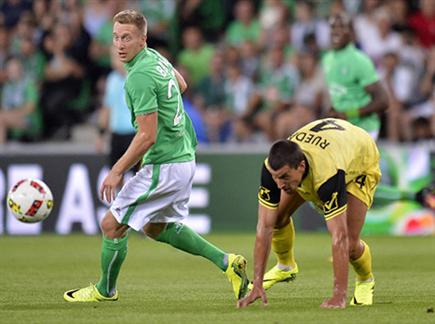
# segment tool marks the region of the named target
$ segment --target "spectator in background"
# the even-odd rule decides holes
[[[195,90],[196,94],[196,98],[195,101],[199,102],[200,106],[205,108],[212,106],[222,106],[225,102],[225,92],[224,88],[225,74],[225,59],[224,54],[222,50],[217,50],[214,54],[210,62],[210,73],[203,78],[199,83]]]
[[[26,0],[4,0],[0,5],[0,14],[4,24],[8,29],[12,29],[18,22],[23,13],[31,10],[31,2]]]
[[[89,46],[89,58],[91,62],[88,70],[89,76],[93,86],[94,91],[99,89],[99,85],[110,71],[112,67],[111,62],[112,34],[112,20],[108,17],[113,17],[118,12],[126,8],[126,1],[109,0],[105,2],[104,10],[100,4],[94,5],[100,1],[91,1],[86,3],[85,10],[85,19],[84,23],[89,32],[92,36],[91,42]],[[97,19],[98,24],[92,21],[92,16],[91,15],[94,11],[98,12],[99,19]],[[105,20],[103,22],[103,16],[107,16]]]
[[[276,31],[280,26],[288,30],[289,28],[288,24],[289,16],[289,9],[283,1],[284,0],[265,0],[260,8],[259,15],[259,21],[261,28],[261,39],[259,43],[263,47],[267,46],[270,38],[273,37]],[[289,43],[289,37],[287,34],[286,42]]]
[[[229,132],[233,132],[242,137],[238,128],[235,132],[232,128],[236,127],[239,122],[240,117],[244,115],[248,106],[248,102],[254,91],[254,85],[249,77],[243,75],[240,65],[228,65],[226,69],[227,73],[225,84],[226,108],[221,117],[222,122],[220,129],[220,136],[221,142],[226,141],[231,133]]]
[[[177,7],[176,11],[178,20],[178,25],[181,35],[185,29],[192,26],[196,26],[201,29],[207,42],[216,42],[222,37],[222,30],[225,25],[233,0],[223,0],[219,1],[213,0],[191,0],[177,1],[169,0],[172,2],[177,2]]]
[[[20,49],[18,57],[22,63],[24,71],[24,74],[32,78],[36,83],[39,89],[42,82],[43,78],[46,61],[44,56],[41,52],[36,46],[33,40],[28,38],[22,38],[20,42]]]
[[[274,30],[277,26],[284,25],[287,23],[289,12],[288,8],[282,0],[264,0],[259,12],[259,20],[262,30],[268,34]]]
[[[111,22],[111,9],[113,5],[113,0],[108,1],[106,0],[94,0],[90,1],[85,1],[83,11],[83,16],[84,26],[92,38],[96,37],[101,29],[107,22]]]
[[[0,25],[0,86],[4,83],[7,78],[6,72],[5,69],[6,61],[8,57],[9,53],[9,35],[5,27]]]
[[[102,107],[99,112],[99,135],[96,142],[96,151],[99,153],[103,152],[104,144],[104,135],[110,132],[110,139],[109,162],[111,167],[117,162],[127,149],[135,134],[135,130],[131,121],[131,114],[125,100],[124,87],[126,76],[126,72],[123,64],[117,55],[115,48],[111,49],[111,62],[113,70],[109,74],[106,81]]]
[[[255,14],[255,10],[253,2],[250,0],[239,0],[236,4],[234,8],[234,12],[235,20],[230,23],[227,28],[225,32],[225,39],[228,44],[238,47],[245,41],[249,40],[257,43],[259,41],[261,32],[261,27],[259,22]]]
[[[275,130],[273,123],[276,117],[282,112],[289,108],[293,100],[298,82],[298,75],[296,69],[291,65],[286,62],[284,49],[281,47],[276,47],[267,52],[266,60],[261,69],[260,76],[260,83],[257,89],[251,97],[246,110],[240,119],[236,128],[237,132],[236,136],[238,140],[244,141],[251,140],[251,134],[257,130],[261,130],[268,140],[273,141],[276,137]]]
[[[292,63],[295,63],[296,55],[296,50],[293,46],[291,41],[289,41],[290,37],[290,29],[288,25],[280,25],[275,28],[266,45],[267,48],[279,47],[284,48],[285,60]]]
[[[1,94],[0,125],[0,145],[4,145],[7,139],[8,131],[18,130],[19,131],[25,130],[36,131],[39,126],[34,123],[35,121],[32,117],[36,109],[38,97],[38,91],[32,79],[27,77],[23,72],[23,68],[18,58],[12,56],[6,63],[6,70],[7,80],[4,85]]]
[[[435,45],[435,1],[431,0],[420,0],[420,10],[419,10],[409,18],[408,22],[410,27],[415,30],[416,33],[421,45],[426,48],[430,48],[430,47]]]
[[[222,118],[225,114],[225,64],[223,51],[219,50],[214,53],[210,66],[210,74],[206,76],[201,80],[196,89],[193,102],[197,105],[202,114],[206,130],[207,136],[211,142],[217,142],[221,141],[220,133],[220,129],[222,125]]]
[[[191,82],[193,87],[197,86],[200,81],[210,72],[210,62],[214,52],[214,47],[210,44],[204,42],[201,30],[197,27],[188,27],[183,33],[183,43],[184,49],[179,53],[178,60],[179,64],[183,65],[189,73]]]
[[[12,35],[10,42],[10,53],[13,55],[19,55],[21,50],[20,43],[22,39],[29,39],[33,42],[36,38],[36,34],[35,23],[32,14],[29,12],[24,12],[20,17],[17,24],[16,23],[15,31]]]
[[[225,44],[228,46],[224,46],[224,50],[225,60],[226,65],[241,64],[241,53],[238,47]]]
[[[170,43],[174,40],[173,34],[171,30],[172,19],[175,13],[176,5],[176,1],[170,0],[149,0],[145,1],[139,1],[139,7],[141,11],[147,14],[148,28],[148,46],[155,48],[159,46],[163,46],[168,47]]]
[[[206,125],[203,118],[201,109],[195,101],[194,96],[193,89],[188,86],[184,91],[182,96],[183,106],[185,111],[191,119],[192,123],[198,142],[202,144],[206,144],[209,142]],[[177,66],[176,69],[182,76],[184,80],[187,84],[190,84],[190,76],[188,70],[183,66]]]
[[[391,21],[391,28],[393,31],[401,33],[407,29],[408,29],[408,22],[409,8],[407,0],[388,0],[386,5],[386,9],[388,10]]]
[[[70,128],[80,117],[78,112],[70,108],[68,104],[79,95],[83,79],[85,75],[85,69],[73,55],[72,48],[73,41],[69,26],[59,22],[55,27],[53,33],[46,37],[44,45],[46,49],[51,55],[44,71],[44,79],[41,102],[45,128],[45,136],[49,137],[59,130],[63,131],[58,136],[64,139],[68,139],[70,135]]]
[[[400,64],[399,57],[395,52],[391,52],[384,55],[382,66],[379,72],[381,80],[382,80],[389,96],[389,105],[387,123],[387,138],[392,141],[397,141],[402,137],[401,130],[402,129],[400,121],[401,115],[409,101],[411,100],[413,84],[414,81],[412,71],[406,66]]]
[[[386,7],[380,7],[375,11],[374,16],[377,28],[377,33],[363,45],[363,50],[378,64],[380,63],[386,53],[393,52],[398,52],[402,45],[402,40],[399,34],[391,29],[391,25],[392,21],[391,14]]]
[[[260,59],[260,53],[255,43],[251,41],[246,41],[241,44],[240,50],[240,62],[242,69],[242,74],[248,77],[253,81],[257,81],[261,62]]]
[[[406,141],[425,139],[429,139],[435,137],[435,47],[433,47],[428,54],[425,67],[425,72],[420,84],[420,90],[423,100],[419,103],[413,105],[401,115],[401,120],[400,120],[402,127],[399,128],[403,131],[403,136]]]
[[[408,67],[412,70],[414,80],[412,86],[412,93],[414,94],[413,98],[417,100],[421,99],[421,93],[419,87],[419,80],[424,72],[425,57],[425,53],[422,48],[419,44],[415,32],[410,28],[406,28],[401,32],[402,38],[402,45],[400,49],[397,53],[400,57],[400,63]]]
[[[71,38],[71,42],[69,48],[70,55],[80,64],[84,67],[87,68],[90,62],[89,55],[89,49],[91,41],[91,36],[85,28],[83,24],[83,15],[81,9],[77,8],[69,12],[67,22],[67,26],[70,32]]]
[[[291,28],[291,40],[294,47],[299,51],[303,49],[304,45],[304,40],[307,35],[311,34],[315,35],[315,39],[317,44],[319,48],[323,49],[329,47],[329,27],[326,21],[317,18],[314,14],[313,9],[314,11],[313,4],[309,1],[299,1],[296,3],[295,14],[295,20]]]
[[[300,79],[300,83],[296,90],[294,98],[294,104],[290,108],[279,115],[276,119],[275,127],[276,127],[277,138],[284,138],[306,124],[320,117],[322,112],[322,107],[324,100],[324,96],[325,88],[322,75],[320,70],[318,67],[318,61],[316,53],[310,52],[301,52],[298,56],[298,67]]]
[[[380,5],[380,0],[362,0],[362,11],[355,16],[354,21],[353,27],[355,31],[356,41],[363,49],[370,44],[371,39],[378,39],[378,27],[374,15],[375,12]]]
[[[49,12],[49,8],[48,1],[46,0],[33,0],[32,3],[32,11],[31,11],[35,22],[35,26],[37,31],[36,34],[37,40],[40,41],[42,35],[41,34],[41,30],[44,23],[44,17],[46,17]]]

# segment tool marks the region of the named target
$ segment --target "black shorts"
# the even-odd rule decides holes
[[[136,134],[120,134],[112,133],[111,138],[110,147],[109,160],[111,168],[120,158],[125,152],[130,144],[135,135]]]

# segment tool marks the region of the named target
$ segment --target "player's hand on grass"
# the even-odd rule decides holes
[[[253,288],[248,295],[244,298],[238,301],[237,306],[238,308],[242,308],[246,307],[258,299],[261,298],[263,305],[267,305],[268,303],[266,295],[264,288],[254,284]]]
[[[116,189],[122,184],[123,180],[123,174],[121,174],[117,173],[112,170],[110,170],[110,171],[104,180],[101,186],[100,191],[100,195],[101,199],[106,201],[110,203],[114,200],[116,193]]]
[[[325,300],[320,306],[322,308],[345,308],[346,306],[346,297],[344,296],[332,296],[334,297]]]

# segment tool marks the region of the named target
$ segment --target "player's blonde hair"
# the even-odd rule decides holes
[[[128,9],[120,12],[116,14],[113,18],[113,23],[117,22],[121,24],[131,24],[137,27],[139,31],[143,31],[143,34],[146,35],[147,33],[147,21],[143,14],[133,9]]]

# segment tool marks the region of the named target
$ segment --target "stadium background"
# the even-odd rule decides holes
[[[320,71],[319,58],[329,47],[328,14],[345,9],[354,19],[356,42],[373,60],[390,97],[390,109],[383,115],[380,144],[385,156],[390,156],[388,166],[399,178],[396,185],[405,189],[418,189],[434,180],[435,69],[434,2],[429,0],[413,1],[340,0],[310,1],[277,0],[273,1],[156,0],[138,1],[96,0],[89,1],[67,0],[5,0],[0,2],[0,78],[2,97],[1,113],[8,110],[10,72],[7,67],[10,62],[17,62],[23,70],[18,80],[33,90],[34,96],[22,93],[22,100],[34,102],[35,110],[28,115],[29,124],[23,129],[9,129],[5,141],[0,146],[0,234],[38,234],[42,231],[66,234],[76,231],[91,234],[98,233],[98,221],[106,208],[97,197],[97,189],[107,169],[108,136],[101,137],[98,130],[106,77],[110,72],[111,16],[123,8],[138,8],[148,17],[148,45],[160,51],[182,72],[191,86],[183,99],[187,111],[192,118],[199,137],[198,168],[190,205],[192,214],[188,222],[201,233],[213,231],[255,231],[257,202],[256,196],[261,162],[274,135],[274,123],[267,123],[248,132],[238,132],[241,117],[257,95],[270,111],[283,109],[294,113],[288,133],[307,121],[323,116],[329,107],[328,98]],[[42,224],[29,225],[19,223],[8,213],[5,199],[10,186],[22,177],[40,177],[52,188],[55,199],[55,209],[49,219]],[[381,206],[368,216],[366,233],[389,234],[435,234],[435,215],[410,201]],[[294,219],[298,230],[325,230],[323,220],[307,204]],[[60,70],[54,76],[47,71],[54,67]],[[243,28],[241,21],[248,22],[249,28]],[[74,65],[74,73],[64,67]]]

